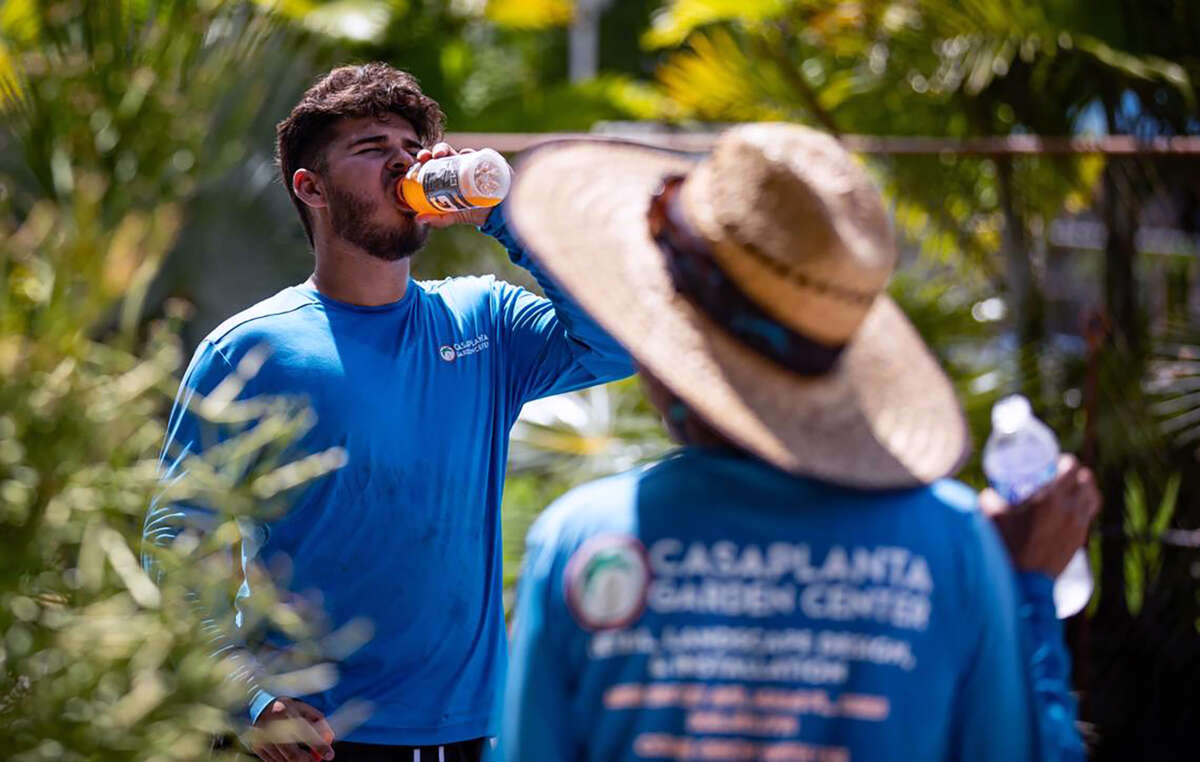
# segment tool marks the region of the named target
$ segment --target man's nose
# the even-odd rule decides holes
[[[405,151],[399,150],[392,154],[389,158],[387,165],[389,169],[399,172],[405,172],[415,159]]]

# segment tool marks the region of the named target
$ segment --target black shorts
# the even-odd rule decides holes
[[[335,753],[334,762],[480,762],[487,739],[480,738],[471,740],[442,745],[426,746],[391,746],[345,742],[334,742],[333,747]]]

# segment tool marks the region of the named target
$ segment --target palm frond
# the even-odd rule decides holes
[[[1152,359],[1148,367],[1144,387],[1152,401],[1151,409],[1165,434],[1179,446],[1194,447],[1200,440],[1200,334],[1195,327],[1178,326],[1168,330],[1154,346]]]
[[[782,16],[789,12],[796,3],[789,0],[675,0],[653,16],[650,26],[642,37],[642,44],[649,49],[678,46],[691,34],[702,27],[719,22],[736,21],[753,24]]]
[[[676,103],[684,114],[700,119],[736,121],[794,119],[800,116],[796,104],[777,101],[775,95],[782,89],[774,63],[751,56],[736,31],[718,27],[692,35],[685,50],[672,54],[657,72],[657,77],[666,94]]]
[[[515,473],[534,471],[554,473],[572,483],[625,470],[663,451],[667,444],[659,419],[648,407],[633,382],[624,382],[552,397],[527,403],[511,433],[510,470]]]
[[[1074,39],[1074,46],[1108,68],[1118,71],[1130,78],[1151,81],[1156,80],[1166,83],[1182,95],[1190,109],[1196,109],[1195,90],[1186,69],[1178,63],[1171,62],[1155,56],[1136,56],[1116,49],[1093,37],[1081,36]]]

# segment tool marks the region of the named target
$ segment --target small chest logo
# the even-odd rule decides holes
[[[490,349],[490,339],[486,334],[482,333],[475,337],[442,346],[437,350],[441,359],[448,363]]]

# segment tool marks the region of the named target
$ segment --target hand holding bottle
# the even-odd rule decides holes
[[[1101,501],[1091,471],[1081,465],[1073,455],[1065,454],[1059,457],[1056,477],[1019,505],[1011,506],[993,489],[987,489],[980,496],[981,509],[992,519],[1004,540],[1015,566],[1024,571],[1038,571],[1055,579],[1063,572],[1086,539],[1091,522],[1098,512]]]
[[[483,225],[492,208],[505,198],[511,186],[511,168],[500,154],[492,149],[455,151],[449,144],[443,142],[419,152],[415,162],[397,184],[396,192],[401,201],[416,212],[418,221],[440,228],[456,224]]]
[[[1000,400],[992,410],[993,430],[983,452],[983,468],[993,488],[980,495],[981,508],[993,519],[1006,544],[1015,566],[1024,571],[1041,572],[1055,579],[1054,595],[1058,618],[1066,618],[1079,612],[1086,605],[1094,586],[1083,545],[1092,519],[1098,512],[1101,500],[1092,473],[1071,455],[1060,455],[1058,443],[1052,430],[1034,416],[1027,398],[1016,395]]]

